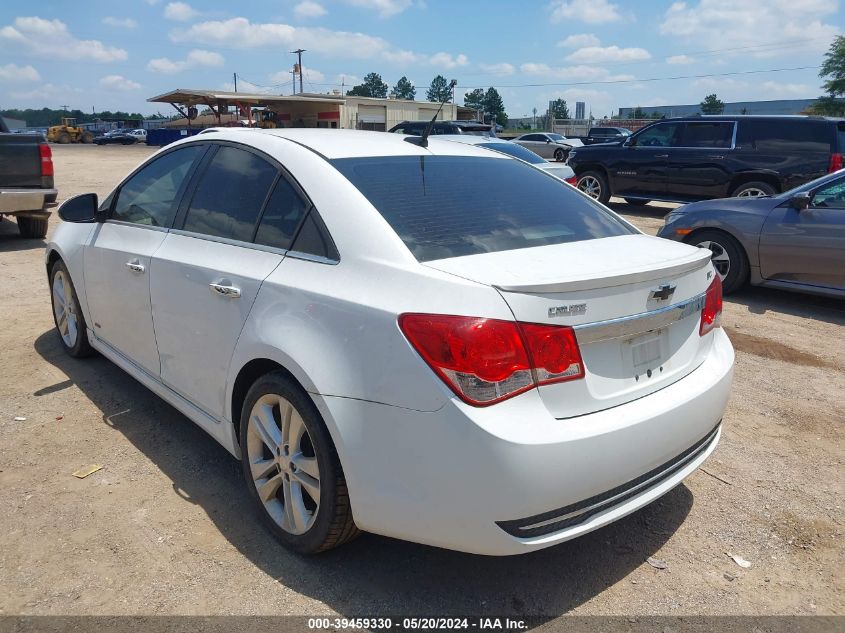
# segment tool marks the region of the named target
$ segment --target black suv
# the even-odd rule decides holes
[[[486,136],[492,134],[492,125],[473,121],[435,121],[431,134],[436,135],[469,134],[473,135]],[[403,121],[391,128],[388,132],[418,136],[422,135],[430,121]]]
[[[686,202],[715,198],[770,195],[790,189],[843,167],[843,153],[845,149],[845,120],[811,116],[699,116],[665,119],[643,128],[625,140],[575,149],[569,155],[568,163],[575,172],[579,189],[605,204],[612,195],[622,197],[632,204],[644,204],[651,200]]]

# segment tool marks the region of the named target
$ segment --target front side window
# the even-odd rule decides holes
[[[194,145],[175,150],[160,157],[144,167],[123,184],[118,193],[111,215],[111,219],[147,226],[169,227],[175,215],[178,192],[193,163],[205,150],[207,146]]]
[[[612,214],[560,180],[518,160],[506,158],[486,158],[462,156],[395,156],[383,157],[334,159],[332,163],[370,202],[385,219],[417,259],[422,262],[431,260],[632,234],[632,230]]]
[[[661,123],[648,128],[635,137],[635,145],[638,147],[675,147],[679,146],[681,123]]]
[[[825,185],[814,193],[811,206],[819,208],[830,208],[845,209],[845,178]]]
[[[689,122],[685,124],[680,144],[680,146],[690,148],[730,148],[732,144],[734,128],[734,123],[730,122],[723,122],[708,121],[704,122]]]
[[[253,153],[229,146],[221,146],[202,175],[192,199],[182,228],[186,231],[241,241],[251,241],[258,217],[271,186],[278,172],[277,168]]]

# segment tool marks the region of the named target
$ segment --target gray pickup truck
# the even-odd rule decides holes
[[[21,236],[27,238],[42,238],[46,235],[51,208],[56,205],[57,191],[54,187],[54,174],[51,149],[41,134],[27,134],[9,133],[4,121],[0,116],[0,216],[15,216]]]

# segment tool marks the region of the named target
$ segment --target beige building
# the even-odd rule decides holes
[[[430,120],[438,110],[438,103],[385,98],[346,96],[339,94],[313,94],[307,93],[289,96],[179,89],[147,100],[156,103],[169,103],[185,117],[196,112],[197,116],[168,122],[167,127],[205,127],[238,124],[262,124],[267,127],[314,127],[386,131],[404,120]],[[438,120],[473,120],[476,114],[474,110],[446,102],[438,116]],[[198,115],[207,108],[211,110],[211,114]],[[234,107],[236,114],[229,113]]]

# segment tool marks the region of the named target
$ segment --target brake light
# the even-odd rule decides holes
[[[573,175],[572,177],[564,179],[567,183],[573,186],[577,186],[577,176]]]
[[[843,168],[843,153],[832,153],[830,157],[829,165],[828,169],[828,173],[832,173],[838,171]]]
[[[54,176],[54,168],[52,160],[52,153],[49,145],[45,143],[41,143],[39,146],[41,169],[41,177]]]
[[[722,284],[720,276],[716,275],[713,281],[707,289],[705,297],[705,305],[701,312],[700,329],[700,336],[703,336],[715,328],[720,327],[722,308]]]
[[[464,316],[420,314],[404,314],[399,316],[399,325],[406,338],[440,378],[464,401],[475,406],[487,406],[524,392],[538,385],[580,378],[584,375],[583,365],[573,329],[563,326],[552,326]]]

